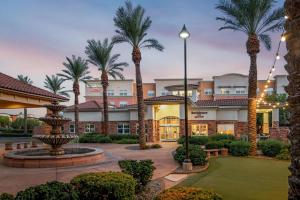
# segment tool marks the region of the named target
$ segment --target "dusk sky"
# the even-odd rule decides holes
[[[46,75],[58,73],[63,68],[62,64],[66,56],[76,55],[85,57],[84,50],[88,39],[102,40],[107,37],[111,38],[114,34],[115,29],[113,19],[116,9],[125,3],[121,0],[51,0],[46,1],[34,0],[3,0],[0,4],[0,71],[11,76],[15,77],[19,74],[28,75],[37,87],[44,87],[43,81]],[[134,5],[141,4],[146,10],[146,15],[150,15],[153,22],[148,36],[158,39],[166,49],[162,52],[144,49],[142,53],[142,73],[144,82],[153,82],[153,78],[183,78],[183,41],[177,36],[184,22],[192,36],[188,39],[188,76],[192,78],[200,78],[209,79],[213,76],[228,73],[238,73],[247,74],[249,69],[249,58],[245,49],[246,36],[239,32],[225,31],[217,31],[223,24],[215,20],[217,16],[223,16],[214,8],[218,0],[133,0]],[[262,45],[258,60],[258,79],[265,79],[273,61],[275,49],[280,38],[280,33],[272,34],[274,48],[269,53]],[[130,79],[134,78],[134,68],[131,59],[131,47],[125,43],[114,47],[114,53],[121,53],[120,61],[127,61],[130,65],[125,71],[125,77]],[[282,58],[277,66],[276,74],[285,74],[284,66],[285,62]],[[91,75],[95,78],[99,77],[99,73],[94,65],[90,65]],[[84,88],[82,84],[81,89],[81,103],[83,100]],[[285,44],[281,49],[281,55],[285,54]],[[283,0],[279,0],[277,6],[283,6]],[[66,87],[70,88],[71,84],[66,82]]]

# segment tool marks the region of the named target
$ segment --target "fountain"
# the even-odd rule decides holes
[[[49,145],[50,148],[43,148],[31,149],[12,151],[4,155],[4,165],[12,167],[37,168],[35,167],[59,167],[79,165],[86,164],[92,164],[97,162],[102,159],[103,155],[103,150],[98,148],[82,147],[78,148],[62,148],[62,146],[68,143],[74,139],[78,138],[78,136],[74,134],[66,134],[62,133],[62,126],[72,120],[64,118],[58,113],[67,107],[66,106],[60,105],[56,101],[51,104],[42,106],[51,111],[44,117],[39,119],[52,127],[50,134],[43,134],[35,135],[32,137],[41,141],[45,144]]]

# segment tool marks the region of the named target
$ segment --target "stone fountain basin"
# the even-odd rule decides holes
[[[51,156],[49,153],[49,149],[42,148],[11,151],[4,155],[3,160],[3,164],[10,167],[25,168],[47,168],[62,167],[75,166],[95,164],[100,161],[103,160],[104,156],[103,150],[99,148],[83,147],[77,148],[64,148],[65,154],[57,156]]]
[[[42,106],[46,108],[47,108],[52,111],[59,111],[57,112],[61,111],[67,107],[68,106],[56,104],[50,104],[48,105],[49,104]]]
[[[40,117],[42,118],[38,118],[42,121],[46,123],[51,126],[61,126],[70,121],[71,121],[70,119],[62,118],[45,117]]]
[[[60,146],[68,143],[74,139],[78,138],[78,136],[74,134],[61,134],[57,135],[35,135],[32,137],[41,141],[46,144],[51,145]]]

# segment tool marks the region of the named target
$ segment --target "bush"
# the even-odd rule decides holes
[[[284,146],[284,143],[278,140],[267,140],[263,141],[260,141],[258,144],[259,150],[260,148],[265,156],[274,157],[278,154],[279,154],[281,150]]]
[[[153,165],[153,161],[151,160],[139,160],[141,161],[133,160],[122,160],[118,162],[119,165],[122,170],[122,172],[130,175],[135,179],[137,183],[137,188],[136,186],[137,191],[140,191],[150,182],[153,175],[155,168]]]
[[[250,143],[249,142],[241,141],[233,141],[229,146],[229,153],[230,151],[231,155],[236,156],[245,156],[249,155],[250,145]]]
[[[210,141],[205,145],[206,147],[206,149],[220,149],[224,147],[224,146],[223,142],[219,141]]]
[[[112,141],[110,137],[100,134],[96,133],[86,133],[88,134],[84,134],[79,137],[79,143],[112,143]]]
[[[33,187],[29,187],[23,191],[18,192],[15,199],[18,200],[35,200],[39,199],[48,200],[79,200],[79,198],[78,194],[72,185],[68,183],[63,183],[55,181],[51,182],[44,184]]]
[[[71,184],[74,185],[79,194],[79,199],[94,200],[104,199],[107,200],[133,200],[135,195],[136,182],[132,176],[119,172],[98,172],[96,173],[87,173],[79,175],[75,177],[71,180]]]
[[[282,149],[281,149],[280,153],[276,155],[276,158],[282,160],[290,160],[291,158],[290,153],[288,149],[289,148],[284,148]]]
[[[156,200],[222,200],[222,197],[220,196],[216,193],[211,190],[205,190],[200,188],[188,187],[175,187],[166,190],[160,194],[156,197]]]
[[[235,136],[234,135],[224,134],[217,134],[209,136],[209,139],[213,141],[229,140],[235,140]]]
[[[163,147],[159,144],[152,144],[150,147],[150,148],[155,149],[161,148]]]
[[[27,128],[30,130],[32,130],[34,127],[39,126],[43,123],[37,119],[28,118],[27,121]],[[11,127],[15,129],[24,129],[24,119],[22,118],[17,118],[16,120],[12,122]],[[23,131],[24,133],[24,130]]]
[[[0,196],[0,200],[14,200],[15,199],[13,195],[11,194],[6,193],[2,193]]]
[[[230,148],[230,144],[234,141],[233,140],[225,139],[227,140],[223,140],[219,141],[222,142],[224,146],[224,148],[230,149],[228,148]]]
[[[109,135],[109,136],[112,140],[116,140],[129,139],[136,139],[137,140],[138,139],[138,135],[124,134],[125,135],[117,134],[112,134],[114,135]]]
[[[193,145],[189,145],[189,151],[190,155],[189,156],[193,165],[198,165],[202,166],[206,165],[207,161],[206,158],[206,154],[200,147],[200,146]],[[182,164],[185,158],[185,147],[183,146],[181,146],[177,148],[175,153],[174,155],[174,159],[181,164]]]
[[[210,139],[206,136],[191,136],[193,137],[189,137],[189,144],[200,145],[205,145],[209,140]],[[184,144],[185,142],[185,137],[183,137],[185,136],[181,137],[176,141],[180,144]]]
[[[112,141],[118,144],[137,144],[138,142],[138,140],[136,139],[120,139],[122,140],[118,140]]]

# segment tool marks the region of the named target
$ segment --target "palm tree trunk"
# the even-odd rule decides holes
[[[290,130],[289,137],[291,144],[291,164],[289,168],[291,174],[288,179],[289,185],[289,189],[288,200],[296,200],[300,199],[300,88],[300,50],[299,52],[300,44],[300,33],[299,29],[300,25],[300,0],[286,0],[285,5],[285,10],[288,17],[285,26],[287,38],[286,43],[288,52],[285,58],[288,64],[285,67],[288,74],[289,85],[285,88],[289,96],[288,99],[290,115]]]
[[[102,131],[103,129],[103,134],[108,135],[108,104],[107,89],[109,84],[108,81],[108,77],[107,73],[103,71],[101,77],[101,81],[103,89],[103,110],[104,120],[103,127]]]
[[[74,82],[73,86],[73,90],[75,98],[74,100],[75,114],[74,112],[75,116],[75,134],[79,134],[79,106],[78,108],[79,100],[80,91],[79,88],[79,84],[78,82]]]
[[[246,44],[247,48],[247,53],[249,54],[250,58],[250,66],[248,84],[248,133],[250,144],[250,151],[249,153],[251,156],[255,156],[257,152],[256,145],[256,138],[257,134],[256,125],[256,102],[257,80],[257,55],[259,52],[259,41],[256,35],[250,35],[248,39]]]
[[[27,119],[27,108],[24,108],[24,134],[27,134],[28,132]]]
[[[132,59],[135,65],[136,73],[136,80],[137,100],[138,111],[139,137],[139,141],[140,149],[145,149],[146,147],[145,129],[144,114],[144,107],[143,90],[143,86],[141,73],[140,68],[141,54],[140,49],[135,47],[133,50],[132,55]]]

